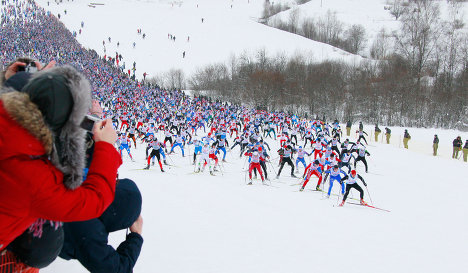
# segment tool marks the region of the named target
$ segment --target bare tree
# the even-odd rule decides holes
[[[404,4],[403,0],[394,0],[390,2],[390,13],[397,21],[407,10],[407,5]]]
[[[424,75],[424,71],[428,66],[433,57],[437,47],[437,41],[441,34],[440,20],[439,15],[440,14],[438,5],[434,2],[425,0],[415,0],[409,3],[409,12],[405,13],[401,18],[402,25],[400,31],[395,35],[397,52],[401,54],[409,61],[413,77],[417,79],[417,85],[419,89],[421,79]]]
[[[385,28],[382,28],[377,35],[372,44],[370,50],[370,54],[372,58],[377,59],[384,59],[389,55],[390,51],[389,46],[390,48],[389,34],[386,32]]]
[[[366,42],[366,33],[365,28],[361,25],[353,25],[346,31],[345,35],[346,43],[347,43],[348,51],[354,54],[358,54],[365,46]]]

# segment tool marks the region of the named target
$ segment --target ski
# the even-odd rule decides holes
[[[385,210],[387,209],[380,208],[367,204],[363,205],[363,204],[351,202],[347,202],[346,204],[350,204],[355,205],[367,207],[375,209],[384,211],[388,212],[392,212],[389,210]]]

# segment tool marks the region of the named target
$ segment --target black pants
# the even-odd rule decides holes
[[[356,168],[356,165],[358,161],[362,161],[364,163],[365,167],[366,174],[368,171],[368,167],[365,157],[359,156],[358,156],[355,161],[354,164],[354,168]]]
[[[337,154],[340,155],[340,152],[338,148],[336,147],[338,146],[332,146],[332,151],[336,151]]]
[[[346,201],[348,195],[351,189],[351,188],[355,188],[356,190],[360,192],[360,199],[363,199],[364,195],[364,191],[363,190],[357,183],[352,183],[354,184],[347,184],[346,187],[346,191],[344,197],[343,196],[343,201]]]
[[[348,173],[347,171],[348,175],[351,171],[351,168],[349,164],[349,162],[339,162],[340,168],[341,169],[343,169],[343,167],[347,167],[348,169]]]
[[[157,150],[153,149],[149,156],[149,158],[153,158],[151,157],[156,156],[157,160],[160,161],[160,154],[159,149]]]
[[[244,151],[248,144],[249,143],[241,143],[240,156],[241,158],[242,156],[242,155]]]
[[[297,145],[297,136],[295,135],[291,135],[291,140],[290,138],[291,142],[292,143],[293,143],[293,139],[295,139],[295,143],[294,141],[295,145]]]
[[[293,162],[292,162],[290,157],[283,157],[281,163],[280,168],[278,173],[278,177],[279,176],[286,162],[287,163],[291,166],[291,175],[295,174],[294,173],[294,169],[295,169]]]
[[[363,135],[361,135],[360,137],[359,135],[358,141],[360,141],[361,139],[365,139],[364,140],[367,146],[367,143],[368,145],[367,141]]]
[[[313,147],[312,144],[312,138],[310,137],[306,137],[305,140],[304,148],[306,148],[307,143],[308,139],[310,142],[310,146]]]
[[[165,145],[165,144],[168,140],[170,142],[171,148],[173,144],[172,137],[168,136],[169,137],[165,137],[163,144],[164,142],[164,147]]]
[[[265,161],[260,161],[260,164],[263,170],[265,178],[265,179],[269,178],[267,176],[267,170]],[[256,170],[255,168],[254,170]]]

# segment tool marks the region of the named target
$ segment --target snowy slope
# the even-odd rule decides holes
[[[257,179],[252,186],[245,185],[244,159],[238,159],[238,147],[228,154],[223,174],[218,172],[214,177],[207,173],[193,174],[193,168],[187,157],[182,157],[179,150],[169,161],[174,166],[162,173],[154,167],[149,171],[136,170],[144,166],[144,146],[139,146],[135,151],[137,162],[132,162],[125,156],[123,165],[120,169],[120,176],[134,179],[141,189],[143,196],[144,237],[146,241],[134,272],[247,273],[270,272],[274,273],[331,272],[335,273],[392,272],[465,272],[468,262],[465,258],[466,254],[468,220],[465,216],[468,206],[464,193],[468,190],[467,176],[468,164],[441,156],[436,158],[413,150],[411,141],[409,151],[394,146],[370,142],[369,173],[364,173],[362,165],[358,165],[358,171],[365,179],[374,204],[379,207],[390,209],[390,213],[348,204],[341,208],[337,207],[337,196],[322,200],[322,193],[308,190],[298,193],[298,180],[289,177],[289,167],[285,167],[279,180],[272,180],[271,186],[263,186]],[[40,272],[86,272],[79,263],[59,259],[48,268]],[[430,142],[426,138],[432,137],[433,130],[420,130],[416,132],[410,129],[414,141],[425,142],[430,152]],[[449,146],[455,132],[438,130],[442,146]],[[126,235],[121,232],[112,236],[111,241],[115,247]],[[316,179],[312,179],[308,184],[307,189],[315,187]],[[278,143],[269,139],[273,151],[277,149]],[[394,129],[394,137],[398,140],[399,129]],[[339,188],[335,185],[332,192],[337,193]],[[364,199],[371,201],[367,191]],[[273,167],[277,170],[277,162],[275,158]],[[349,195],[357,198],[357,191]],[[364,128],[369,133],[372,128]]]
[[[226,0],[143,1],[131,0],[102,0],[96,2],[104,4],[91,8],[88,1],[65,1],[59,5],[49,0],[38,0],[39,4],[56,15],[60,14],[62,22],[72,31],[79,31],[81,22],[85,22],[81,33],[76,39],[85,46],[94,49],[102,56],[104,55],[103,40],[105,40],[106,53],[114,57],[116,50],[123,55],[128,70],[135,60],[137,64],[136,76],[140,79],[145,71],[151,76],[173,69],[182,69],[188,77],[198,68],[216,62],[228,62],[233,53],[238,56],[245,52],[253,56],[259,49],[266,49],[271,56],[281,52],[288,55],[307,54],[313,59],[319,61],[326,59],[343,60],[352,63],[359,63],[362,58],[325,44],[313,41],[257,23],[257,19],[261,14],[263,0],[230,1]],[[147,36],[144,40],[136,32],[140,27]],[[175,42],[168,39],[168,33],[176,36]],[[185,50],[186,58],[181,56]],[[111,44],[107,41],[111,36]],[[120,41],[120,47],[115,45]],[[137,44],[133,49],[133,42]],[[67,15],[63,14],[67,9]],[[190,35],[190,41],[186,40]],[[201,22],[202,17],[205,21]]]
[[[270,25],[274,25],[278,21],[288,22],[292,12],[295,12],[299,18],[299,23],[308,18],[312,18],[317,21],[320,18],[325,18],[328,12],[334,13],[339,21],[344,24],[344,30],[355,24],[361,25],[365,28],[369,47],[379,32],[384,28],[388,35],[393,31],[399,30],[400,23],[392,16],[389,10],[384,9],[391,6],[387,3],[391,3],[394,1],[380,0],[312,0],[302,5],[297,5],[289,4],[292,8],[272,16],[269,20]],[[465,2],[460,2],[460,8],[457,12],[460,17],[465,23],[464,29],[468,30],[468,4]],[[436,1],[440,9],[442,20],[448,20],[450,10],[448,1],[443,0]]]

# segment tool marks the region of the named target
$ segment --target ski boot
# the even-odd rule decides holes
[[[339,206],[342,207],[344,205],[345,201],[343,200]]]
[[[292,172],[291,177],[296,178],[298,177],[293,173]]]
[[[318,184],[316,187],[316,191],[321,191],[320,186]]]
[[[301,187],[299,191],[302,192],[304,189],[304,187]]]
[[[161,168],[161,172],[165,172],[164,169]]]
[[[367,206],[368,205],[362,198],[360,201],[361,206],[362,205]]]
[[[278,176],[277,174],[276,179],[279,179],[279,175]]]
[[[168,165],[167,161],[164,159],[163,162],[165,165]]]
[[[222,161],[223,162],[227,162],[224,158]]]
[[[248,185],[252,185],[252,180],[250,178]]]
[[[146,170],[149,170],[150,166],[151,165],[148,165],[142,169]]]
[[[152,166],[154,166],[155,165],[155,161],[152,161]]]

